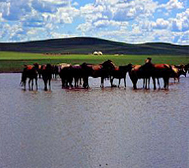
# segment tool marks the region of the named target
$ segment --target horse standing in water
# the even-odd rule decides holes
[[[132,64],[128,64],[128,65],[116,67],[115,70],[114,69],[111,73],[110,81],[112,88],[114,86],[113,83],[114,78],[119,79],[119,83],[118,86],[119,88],[122,77],[124,80],[124,85],[126,88],[126,76],[127,72],[129,72],[132,68]]]
[[[38,90],[38,86],[37,79],[38,74],[35,66],[33,65],[25,65],[25,68],[24,68],[22,73],[21,80],[20,84],[23,86],[24,86],[24,90],[26,90],[26,84],[28,77],[29,79],[28,84],[29,90],[33,90],[34,81],[35,79],[36,90]]]
[[[47,91],[48,90],[47,87],[47,83],[49,87],[49,90],[51,90],[51,86],[52,72],[53,71],[52,68],[51,64],[46,64],[48,65],[43,65],[42,70],[42,78],[44,82],[44,90]]]
[[[116,67],[111,60],[108,60],[106,61],[101,64],[91,64],[83,63],[81,66],[84,72],[83,77],[83,82],[84,82],[83,86],[84,88],[88,88],[89,86],[88,81],[88,77],[90,76],[94,78],[96,78],[100,77],[101,79],[101,83],[100,87],[104,87],[104,79],[109,79],[113,70],[115,70],[115,66]]]
[[[133,88],[136,89],[137,89],[137,86],[136,86],[138,79],[145,79],[147,81],[148,78],[149,80],[151,76],[152,77],[154,85],[154,91],[156,88],[156,83],[155,79],[163,78],[164,82],[164,89],[168,89],[169,85],[169,80],[171,73],[173,73],[172,67],[170,65],[166,64],[152,64],[150,58],[150,62],[148,62],[141,66],[134,66],[130,72],[129,73],[130,78],[133,84]]]

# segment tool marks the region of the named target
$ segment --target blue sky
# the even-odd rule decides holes
[[[160,42],[167,42],[176,44],[189,45],[189,0],[55,0],[0,0],[0,42],[14,42],[38,40],[56,38],[79,37],[95,37],[129,43]]]

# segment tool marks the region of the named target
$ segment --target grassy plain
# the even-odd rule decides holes
[[[153,56],[145,55],[104,55],[100,56],[88,55],[50,55],[40,54],[30,53],[10,52],[0,52],[0,72],[21,72],[24,64],[31,64],[35,63],[44,64],[49,63],[54,64],[63,63],[63,62],[67,63],[76,64],[80,64],[84,62],[91,63],[100,63],[104,61],[109,59],[113,61],[116,65],[125,65],[129,63],[136,64],[143,64],[145,59],[148,57],[152,57],[152,62],[155,63],[179,64],[185,64],[189,63],[189,57],[187,56],[177,56],[151,55]]]

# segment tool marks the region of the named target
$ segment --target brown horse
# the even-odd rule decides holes
[[[44,82],[44,90],[47,91],[48,90],[47,87],[47,83],[49,86],[49,90],[51,90],[51,86],[52,72],[53,71],[52,68],[51,64],[45,64],[47,65],[43,65],[42,70],[42,78]]]
[[[34,65],[25,65],[25,66],[22,73],[20,85],[23,86],[24,86],[24,90],[26,90],[26,84],[28,78],[29,80],[28,82],[29,90],[33,90],[34,81],[35,79],[36,90],[38,90],[37,76],[38,74],[36,69]]]
[[[147,88],[147,78],[148,80],[151,76],[151,68],[153,67],[149,66],[150,67],[146,66],[145,67],[146,63],[145,65],[141,66],[143,65],[133,65],[132,69],[129,71],[129,75],[131,80],[133,84],[133,88],[136,89],[137,89],[137,85],[136,87],[138,79],[143,79],[144,83],[143,81],[143,87]]]
[[[154,84],[154,89],[156,89],[156,84],[155,79],[157,79],[158,81],[159,86],[160,86],[159,81],[159,78],[163,78],[164,84],[164,89],[168,89],[169,85],[169,77],[170,79],[172,72],[173,74],[173,70],[171,66],[172,65],[166,64],[154,64],[154,68],[152,73],[152,77]]]
[[[110,81],[111,83],[112,88],[114,86],[113,83],[114,78],[119,79],[119,81],[118,88],[120,85],[121,79],[124,79],[124,85],[126,88],[126,76],[127,72],[129,72],[132,68],[132,64],[128,64],[128,65],[116,67],[111,73]]]
[[[141,66],[137,66],[139,65],[133,67],[131,71],[129,73],[130,78],[133,84],[133,88],[136,89],[137,89],[137,86],[136,86],[138,79],[150,79],[148,78],[152,77],[154,85],[154,89],[156,89],[156,84],[155,79],[163,78],[164,82],[164,88],[167,89],[168,89],[169,83],[169,79],[172,72],[173,74],[173,71],[170,65],[166,64],[156,64],[148,63]]]
[[[116,67],[112,61],[110,60],[108,60],[100,64],[90,64],[84,63],[80,66],[83,68],[84,72],[84,79],[83,77],[84,83],[84,87],[89,87],[88,82],[88,77],[90,76],[94,78],[96,78],[100,77],[101,79],[101,83],[100,87],[104,87],[104,79],[109,79],[113,70],[115,70],[115,66]]]
[[[174,83],[177,79],[179,83],[180,79],[180,76],[183,75],[186,77],[186,72],[184,68],[184,65],[171,65],[173,72],[174,73],[171,73],[170,77],[173,78],[174,78]]]

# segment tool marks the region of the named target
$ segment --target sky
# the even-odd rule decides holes
[[[137,44],[135,43],[156,42],[165,42],[183,45],[189,45],[189,0],[0,0],[0,42],[16,42],[40,40],[59,38],[80,37],[95,37],[110,40]]]

